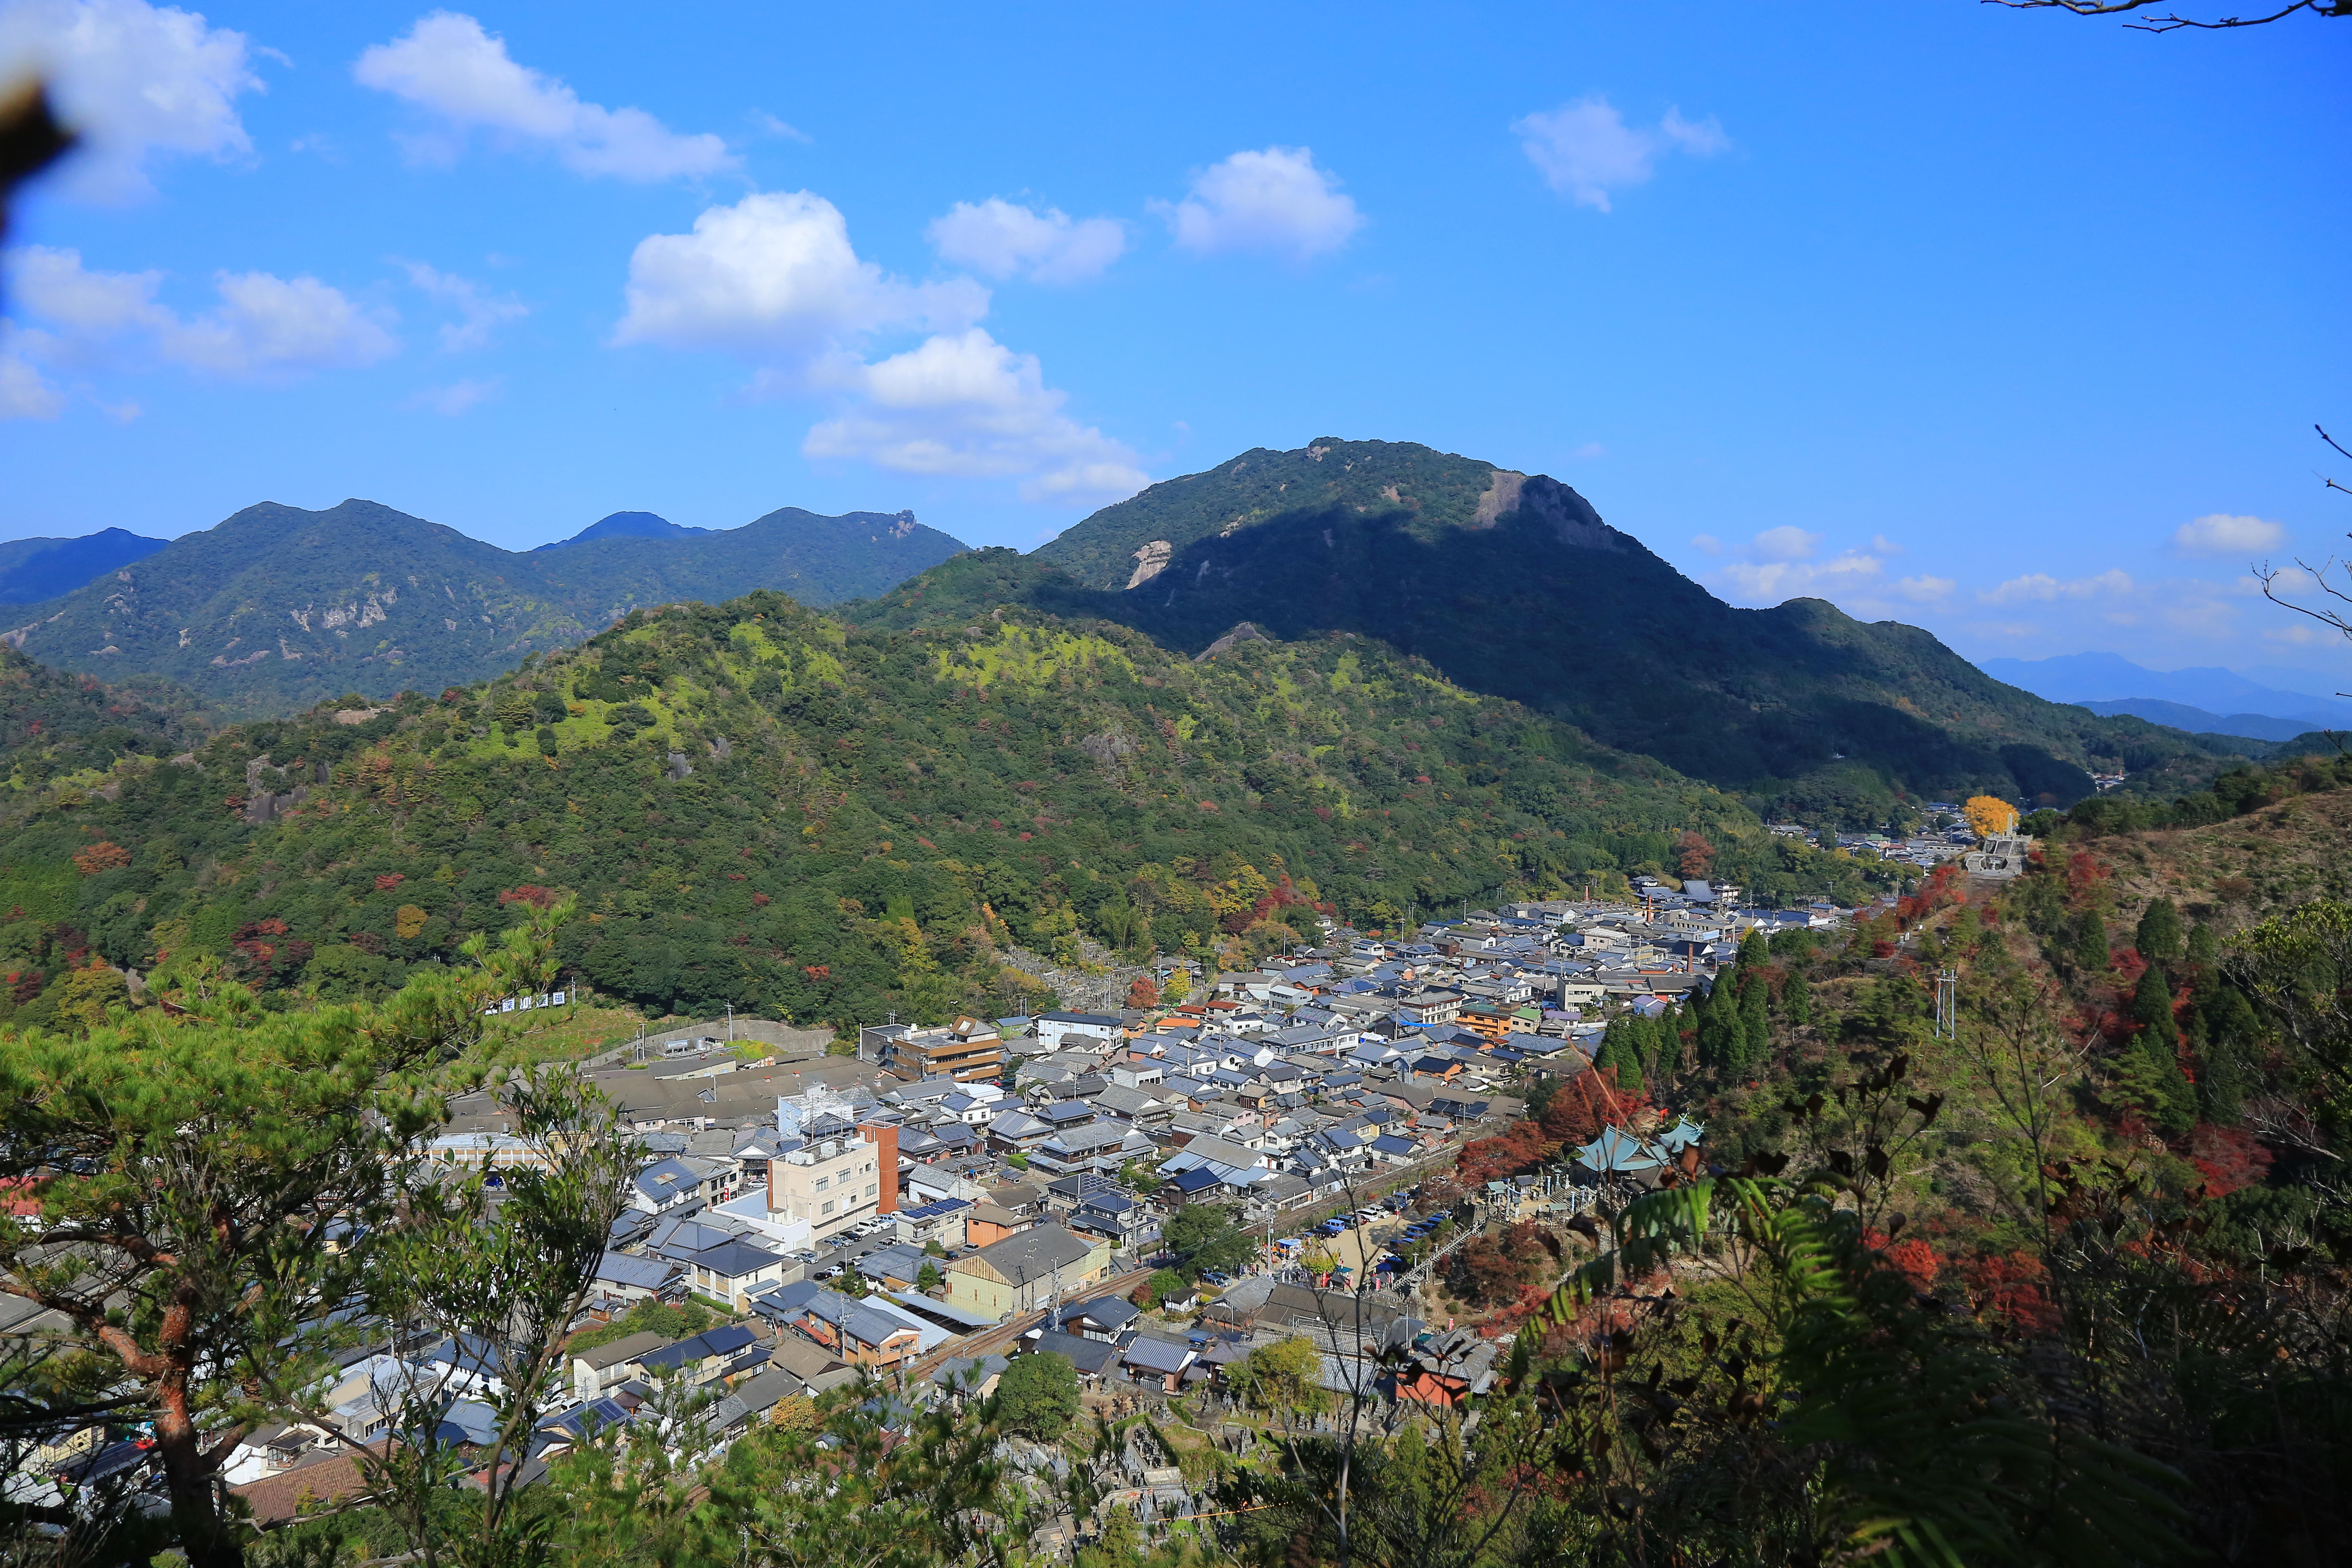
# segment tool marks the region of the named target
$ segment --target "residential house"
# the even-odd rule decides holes
[[[1027,1154],[1057,1131],[1056,1125],[1023,1109],[1002,1112],[990,1122],[987,1131],[989,1145],[1000,1152]]]
[[[748,1328],[730,1323],[641,1354],[635,1360],[645,1374],[651,1376],[675,1375],[695,1385],[709,1384],[724,1375],[737,1361],[759,1344],[759,1338]]]
[[[1165,1060],[1136,1055],[1131,1052],[1128,1058],[1112,1062],[1108,1068],[1108,1075],[1114,1085],[1131,1090],[1144,1089],[1161,1083],[1167,1075]]]
[[[1057,1325],[1061,1331],[1104,1342],[1114,1342],[1137,1323],[1142,1314],[1140,1310],[1125,1299],[1115,1295],[1097,1298],[1062,1309]]]
[[[825,1348],[796,1334],[778,1334],[770,1353],[770,1364],[791,1373],[813,1395],[858,1380],[858,1372]]]
[[[1142,1199],[1114,1190],[1090,1194],[1072,1210],[1066,1224],[1076,1232],[1105,1237],[1117,1247],[1130,1249],[1146,1245],[1159,1236],[1160,1224]]]
[[[967,1244],[984,1248],[1027,1227],[1031,1222],[1029,1217],[1013,1213],[992,1203],[972,1205],[964,1214],[964,1226]]]
[[[1083,1386],[1097,1385],[1118,1364],[1118,1350],[1114,1343],[1088,1340],[1077,1335],[1048,1330],[1034,1330],[1024,1337],[1024,1354],[1058,1354],[1072,1363]]]
[[[685,1263],[686,1274],[694,1289],[729,1304],[736,1311],[747,1310],[751,1298],[769,1288],[787,1282],[787,1274],[798,1272],[797,1262],[746,1238],[737,1237],[691,1254]]]
[[[927,1256],[919,1247],[908,1242],[901,1241],[877,1248],[856,1260],[855,1267],[857,1275],[871,1284],[892,1289],[913,1289],[919,1281]]]
[[[805,1393],[805,1386],[798,1377],[782,1368],[772,1366],[740,1381],[703,1416],[708,1426],[724,1437],[737,1436],[769,1419],[772,1408],[783,1399]]]
[[[730,1179],[739,1170],[733,1162],[679,1156],[660,1159],[640,1170],[632,1177],[627,1194],[630,1206],[656,1215],[715,1204],[729,1194]]]
[[[641,1331],[572,1356],[574,1397],[587,1401],[643,1373],[641,1357],[662,1349],[670,1342],[664,1335]]]
[[[1172,1109],[1153,1092],[1115,1082],[1094,1098],[1093,1104],[1098,1113],[1118,1118],[1147,1131],[1166,1125]],[[1154,1079],[1155,1089],[1162,1079]]]
[[[900,1209],[896,1215],[896,1236],[898,1240],[919,1246],[936,1240],[943,1249],[958,1247],[966,1244],[968,1217],[974,1205],[965,1199],[950,1197]]]
[[[1186,1345],[1173,1343],[1141,1334],[1129,1342],[1120,1353],[1120,1364],[1131,1380],[1139,1384],[1156,1384],[1171,1394],[1180,1391],[1183,1373],[1194,1358],[1194,1352]]]
[[[1034,1027],[1039,1038],[1058,1049],[1076,1045],[1106,1047],[1121,1037],[1125,1031],[1123,1020],[1116,1016],[1056,1012],[1041,1015],[1035,1019]]]
[[[636,1257],[607,1249],[601,1258],[595,1279],[595,1288],[604,1297],[625,1306],[646,1300],[676,1301],[684,1298],[685,1272],[681,1266],[667,1258]]]
[[[820,1288],[808,1295],[792,1326],[852,1366],[869,1368],[896,1367],[919,1354],[923,1336],[919,1326],[898,1313],[885,1313],[866,1302]]]
[[[1159,1151],[1150,1139],[1126,1122],[1104,1120],[1064,1131],[1043,1142],[1030,1155],[1034,1166],[1049,1172],[1115,1171],[1130,1159],[1153,1157]]]

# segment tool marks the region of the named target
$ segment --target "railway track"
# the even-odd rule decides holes
[[[1004,1353],[1029,1330],[1041,1325],[1047,1312],[1042,1309],[1013,1316],[1005,1322],[946,1343],[910,1364],[906,1375],[909,1384],[928,1379],[946,1360]],[[1084,1292],[1082,1299],[1090,1300],[1110,1295],[1124,1296],[1150,1276],[1152,1269],[1145,1268],[1109,1277]]]

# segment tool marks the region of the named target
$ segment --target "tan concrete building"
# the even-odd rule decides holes
[[[1057,1224],[1046,1224],[1014,1234],[950,1265],[947,1273],[948,1304],[982,1316],[998,1319],[1044,1307],[1057,1291],[1066,1300],[1099,1281],[1109,1270],[1111,1249],[1108,1240],[1079,1236]]]
[[[798,1145],[782,1150],[769,1161],[768,1211],[775,1216],[808,1221],[814,1239],[825,1239],[864,1220],[897,1211],[897,1128],[893,1126],[853,1126],[838,1118],[824,1118],[809,1126]]]

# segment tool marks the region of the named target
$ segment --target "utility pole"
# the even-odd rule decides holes
[[[1941,1039],[1957,1039],[1956,995],[1958,977],[1956,972],[1948,969],[1938,973],[1936,978],[1935,1022],[1934,1037]]]

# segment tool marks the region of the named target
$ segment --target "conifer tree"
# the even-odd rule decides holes
[[[2103,973],[2112,963],[2112,952],[2106,927],[2096,910],[2086,910],[2081,917],[2076,928],[2072,955],[2077,968],[2087,973]]]
[[[2179,911],[2172,900],[2167,898],[2158,898],[2150,903],[2138,922],[2135,938],[2136,950],[2151,964],[2172,964],[2180,959],[2183,935]]]
[[[1760,973],[1748,973],[1740,1007],[1743,1044],[1742,1068],[1752,1068],[1769,1059],[1770,1053],[1770,1033],[1768,1011],[1769,987]]]
[[[2117,1073],[2126,1089],[2164,1131],[2176,1135],[2187,1132],[2195,1122],[2198,1107],[2197,1095],[2178,1064],[2179,1035],[2172,1014],[2170,991],[2160,970],[2151,965],[2140,977],[2131,1005],[2132,1017],[2141,1027]]]
[[[1629,1016],[1620,1016],[1604,1033],[1602,1045],[1595,1058],[1594,1068],[1615,1068],[1617,1084],[1622,1088],[1639,1092],[1643,1086],[1642,1056],[1635,1044],[1636,1032],[1642,1031],[1642,1021]]]
[[[1791,972],[1784,984],[1781,1000],[1784,1013],[1792,1027],[1803,1027],[1810,1024],[1813,1013],[1809,984],[1803,973]]]

